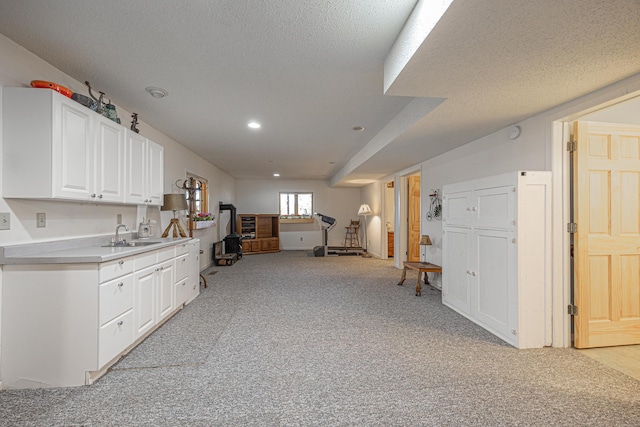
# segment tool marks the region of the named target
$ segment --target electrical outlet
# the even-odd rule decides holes
[[[303,241],[303,237],[300,237],[300,241],[302,242]]]
[[[122,224],[122,214],[117,214],[117,224]]]
[[[38,213],[36,214],[37,220],[37,228],[45,228],[46,226],[46,213]]]
[[[9,230],[10,228],[10,213],[6,212],[7,213],[0,213],[0,230]]]

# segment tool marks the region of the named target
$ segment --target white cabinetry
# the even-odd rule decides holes
[[[100,115],[95,115],[94,137],[95,143],[95,163],[93,167],[94,173],[94,190],[90,196],[92,200],[101,200],[105,202],[120,203],[124,202],[125,174],[125,129],[120,125]]]
[[[550,233],[551,229],[550,202],[550,172],[521,171],[443,186],[443,276],[442,293],[443,303],[462,314],[517,348],[535,348],[550,344],[551,311],[550,306]]]
[[[175,301],[175,264],[180,258],[174,257],[177,251],[188,257],[180,244],[103,263],[3,265],[2,314],[2,353],[0,357],[0,375],[4,388],[29,388],[88,385],[103,374],[123,354],[128,351],[184,305]],[[191,284],[190,273],[182,280]]]
[[[174,310],[173,289],[174,280],[175,248],[171,248],[153,252],[136,257],[134,263],[136,271],[133,276],[134,298],[134,317],[135,325],[134,338],[139,338],[153,328],[168,316]]]
[[[131,149],[125,142],[126,128],[92,111],[78,103],[52,90],[43,89],[4,87],[3,95],[3,196],[9,198],[52,199],[88,202],[127,203],[161,205],[163,189],[163,147],[136,134],[143,141],[142,146]],[[127,196],[130,185],[142,187],[139,199]],[[139,180],[132,184],[127,179],[139,179],[136,174],[141,174]]]
[[[199,259],[199,254],[200,248],[199,243],[199,239],[192,239],[181,248],[177,246],[176,252],[182,250],[182,253],[176,257],[175,297],[175,302],[177,306],[184,304],[189,302],[199,295],[200,290]]]
[[[126,174],[126,193],[125,202],[133,204],[163,205],[163,174],[164,158],[163,147],[132,131],[126,130],[126,147],[127,157]]]

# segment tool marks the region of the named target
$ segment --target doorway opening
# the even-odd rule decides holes
[[[564,256],[562,297],[569,304],[554,303],[554,314],[562,313],[566,345],[584,348],[640,344],[640,283],[640,245],[640,96],[634,94],[572,115],[554,123],[553,138],[557,149],[562,145],[562,195],[563,224],[568,224],[562,239],[562,252]],[[558,292],[554,292],[554,301],[560,301]],[[561,311],[568,305],[569,310]]]

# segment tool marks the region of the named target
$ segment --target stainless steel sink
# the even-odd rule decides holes
[[[115,243],[115,242],[104,245],[101,247],[140,247],[152,245],[161,243],[162,242],[144,241],[129,241],[131,242],[119,243]]]

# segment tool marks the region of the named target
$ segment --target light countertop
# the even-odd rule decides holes
[[[50,242],[42,242],[0,247],[0,265],[33,264],[53,264],[100,263],[172,246],[191,240],[191,238],[169,238],[131,239],[131,235],[124,234],[123,237],[128,241],[135,241],[158,242],[154,245],[139,246],[103,247],[109,244],[110,236],[105,236],[75,239]]]

